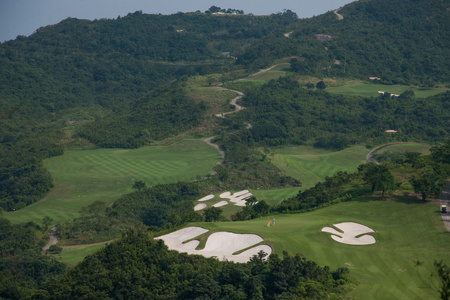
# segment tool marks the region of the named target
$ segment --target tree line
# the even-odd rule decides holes
[[[334,272],[327,267],[321,267],[300,255],[292,256],[284,252],[282,256],[272,255],[264,261],[265,254],[260,252],[247,263],[243,264],[228,262],[221,262],[215,259],[169,251],[162,240],[155,241],[147,233],[136,231],[127,234],[119,241],[109,245],[95,254],[87,257],[84,261],[62,276],[46,283],[31,299],[117,298],[188,299],[292,299],[292,297],[301,297],[307,299],[321,299],[342,295],[347,289],[350,281],[347,268],[340,268]]]

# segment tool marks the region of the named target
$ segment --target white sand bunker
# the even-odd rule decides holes
[[[198,200],[200,202],[206,201],[214,198],[215,196],[213,194],[209,194],[211,195],[208,195]]]
[[[194,208],[194,211],[199,211],[207,207],[207,205],[203,203],[199,203],[201,204],[197,204]]]
[[[342,231],[342,232],[330,227],[326,227],[322,228],[322,232],[327,232],[332,234],[331,236],[335,241],[346,244],[355,245],[368,245],[373,244],[376,242],[375,238],[371,235],[365,234],[368,233],[374,232],[374,230],[366,226],[357,223],[349,222],[343,222],[345,223],[333,224],[334,228],[335,227]]]
[[[230,204],[226,201],[221,201],[213,205],[213,207],[220,207]]]
[[[232,194],[229,191],[225,192],[220,195],[220,198],[226,198],[235,205],[238,206],[243,206],[247,205],[245,200],[252,196],[253,194],[247,190],[243,190]],[[215,197],[212,193],[198,200],[200,202],[202,202],[210,200],[214,198]],[[206,204],[197,204],[194,208],[195,211],[199,211],[202,210],[207,207]],[[224,200],[214,204],[213,207],[219,207],[224,206],[229,204],[228,202]]]
[[[198,227],[188,227],[172,233],[156,238],[164,240],[165,244],[172,250],[176,250],[181,252],[185,252],[189,254],[198,254],[207,257],[215,257],[221,260],[225,260],[242,263],[248,262],[252,256],[257,254],[261,250],[268,254],[270,254],[272,250],[268,245],[261,245],[251,248],[253,246],[264,241],[260,236],[253,234],[238,234],[227,232],[219,232],[211,234],[207,241],[204,249],[200,250],[195,249],[200,242],[196,240],[183,244],[183,242],[193,238],[208,231],[208,230]],[[239,254],[233,254],[247,248],[249,249]]]
[[[227,198],[237,206],[245,206],[246,204],[245,198],[246,199],[252,196],[253,194],[247,190],[242,190],[244,191],[235,192],[237,193],[232,194],[228,191],[221,194],[220,197],[221,198]]]

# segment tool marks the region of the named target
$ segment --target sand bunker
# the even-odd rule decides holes
[[[197,204],[194,208],[194,211],[199,211],[207,207],[207,205],[203,203],[199,203],[201,204]]]
[[[226,198],[235,205],[238,206],[243,206],[247,205],[245,200],[252,196],[253,194],[247,190],[243,190],[232,194],[229,191],[225,192],[220,195],[220,198]],[[202,202],[210,200],[214,198],[215,197],[212,193],[198,200],[200,202]],[[224,200],[212,205],[214,207],[219,207],[224,206],[229,204],[228,202]],[[199,211],[207,207],[205,204],[197,204],[194,208],[195,211]]]
[[[374,244],[376,241],[374,237],[370,235],[366,234],[367,233],[375,232],[374,230],[366,226],[357,223],[349,222],[343,222],[345,223],[333,224],[334,228],[335,227],[342,231],[342,232],[330,227],[326,227],[322,228],[322,232],[327,232],[332,234],[331,236],[335,241],[346,244],[355,245],[367,245]]]
[[[261,250],[268,254],[270,254],[272,250],[268,245],[260,245],[249,249],[239,254],[234,254],[234,253],[253,246],[264,241],[260,236],[253,234],[238,234],[227,232],[219,232],[211,234],[207,241],[204,249],[198,250],[194,249],[198,246],[199,241],[195,240],[183,244],[184,241],[191,239],[208,231],[208,230],[198,227],[188,227],[172,233],[156,238],[164,240],[165,244],[172,250],[176,250],[181,252],[185,252],[189,254],[198,254],[207,257],[215,257],[221,260],[225,260],[242,263],[248,262],[252,256],[257,254]]]
[[[219,207],[224,206],[230,204],[226,201],[221,201],[213,205],[213,207]]]
[[[247,199],[253,195],[252,193],[247,190],[242,190],[244,191],[235,192],[237,193],[232,194],[228,191],[229,192],[225,192],[220,195],[220,198],[227,198],[237,206],[245,206],[246,204],[245,198],[246,199]]]
[[[214,198],[214,196],[215,195],[211,194],[209,195],[208,195],[198,200],[199,201],[201,202],[209,200]]]

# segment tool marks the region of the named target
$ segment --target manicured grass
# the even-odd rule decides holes
[[[395,152],[399,153],[410,152],[418,152],[422,154],[422,155],[426,155],[430,154],[430,150],[429,152],[431,146],[429,144],[413,143],[402,143],[398,144],[394,144],[390,145],[385,148],[381,149],[377,154],[381,154],[385,152]]]
[[[94,253],[108,245],[108,241],[104,243],[102,243],[91,245],[86,245],[74,246],[63,248],[62,252],[58,255],[56,257],[58,260],[69,265],[69,266],[73,266],[81,262],[85,257]]]
[[[167,146],[150,146],[137,149],[103,149],[83,151],[68,151],[62,156],[52,158],[43,162],[54,178],[55,186],[47,196],[38,202],[18,211],[5,213],[4,216],[14,222],[22,222],[33,221],[40,223],[44,216],[49,216],[57,223],[79,217],[79,210],[97,200],[105,201],[108,206],[122,195],[132,191],[132,185],[135,180],[142,180],[149,186],[161,183],[175,182],[181,180],[193,180],[198,176],[204,177],[210,173],[218,160],[220,160],[220,155],[218,151],[200,140],[183,140]]]
[[[281,170],[286,172],[286,174],[298,179],[302,182],[302,190],[312,187],[318,182],[323,181],[327,176],[331,176],[340,171],[355,172],[360,164],[366,163],[366,156],[370,151],[366,148],[362,146],[355,146],[336,152],[328,151],[306,146],[298,146],[294,147],[290,147],[273,150],[274,154],[271,161]]]
[[[298,179],[302,182],[303,186],[283,189],[273,189],[265,190],[249,189],[258,200],[264,200],[270,205],[276,205],[287,199],[297,195],[299,191],[312,187],[317,183],[324,180],[326,176],[331,176],[340,171],[355,172],[359,165],[367,162],[366,155],[371,151],[362,146],[356,146],[335,152],[304,146],[296,146],[277,149],[272,150],[274,154],[269,156],[273,163],[281,170],[286,172],[286,174]],[[224,216],[228,218],[233,214],[242,209],[230,203],[230,204],[221,207]],[[220,199],[219,196],[224,190],[215,195],[213,199],[203,202],[209,207],[225,199]],[[194,205],[201,203],[196,201]]]
[[[445,88],[436,88],[430,89],[420,88],[412,86],[396,85],[384,85],[359,81],[345,81],[342,85],[336,86],[328,86],[326,89],[327,92],[334,94],[340,94],[354,96],[376,97],[379,96],[378,91],[388,92],[388,93],[400,95],[407,90],[413,90],[417,98],[424,98],[432,96],[450,90]]]
[[[269,204],[270,205],[276,205],[280,203],[284,200],[292,197],[298,194],[298,192],[303,188],[299,187],[294,187],[290,188],[275,189],[265,190],[257,190],[249,189],[258,200],[263,200]]]
[[[443,260],[448,262],[450,258],[450,233],[445,230],[439,213],[437,204],[410,202],[406,199],[387,201],[370,201],[362,199],[358,201],[343,203],[309,213],[299,214],[269,216],[276,219],[276,226],[266,228],[267,217],[243,222],[199,223],[195,225],[217,231],[228,231],[238,233],[254,233],[263,237],[267,243],[271,245],[276,253],[281,255],[284,250],[291,254],[301,253],[308,259],[313,260],[323,266],[327,265],[334,269],[347,266],[359,284],[349,295],[351,299],[406,299],[437,299],[439,295],[422,283],[414,266],[414,261],[419,260],[425,263],[426,268],[421,271],[422,276],[429,276],[434,260]],[[374,236],[377,242],[372,245],[358,246],[341,244],[331,239],[330,234],[321,232],[321,228],[342,222],[356,222],[370,227],[375,230]]]

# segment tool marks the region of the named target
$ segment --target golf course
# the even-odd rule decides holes
[[[4,216],[14,222],[22,222],[33,221],[39,224],[45,216],[51,217],[56,223],[66,221],[80,216],[79,210],[97,200],[104,201],[108,206],[122,195],[133,191],[132,186],[134,182],[140,180],[145,182],[147,186],[184,180],[195,180],[197,176],[203,177],[211,173],[216,163],[220,158],[219,152],[200,140],[183,140],[167,146],[149,146],[136,149],[102,149],[79,151],[68,151],[63,155],[45,160],[44,164],[54,179],[54,187],[48,195],[41,200],[18,211],[7,212]]]
[[[197,223],[187,225],[204,227],[212,232],[252,233],[261,236],[267,244],[271,246],[274,252],[281,255],[284,250],[291,254],[299,253],[310,259],[334,269],[347,266],[358,286],[349,294],[350,298],[361,299],[429,299],[437,297],[437,293],[427,285],[434,261],[450,259],[448,251],[450,244],[449,233],[445,229],[439,213],[439,204],[417,202],[415,198],[400,197],[389,201],[376,201],[366,198],[339,204],[312,212],[300,214],[269,216],[276,219],[276,226],[267,227],[267,217],[243,222]],[[375,232],[371,234],[377,242],[372,245],[347,245],[334,241],[328,233],[320,231],[324,227],[342,222],[355,222],[372,228]],[[414,261],[424,261],[423,267],[415,268]]]

